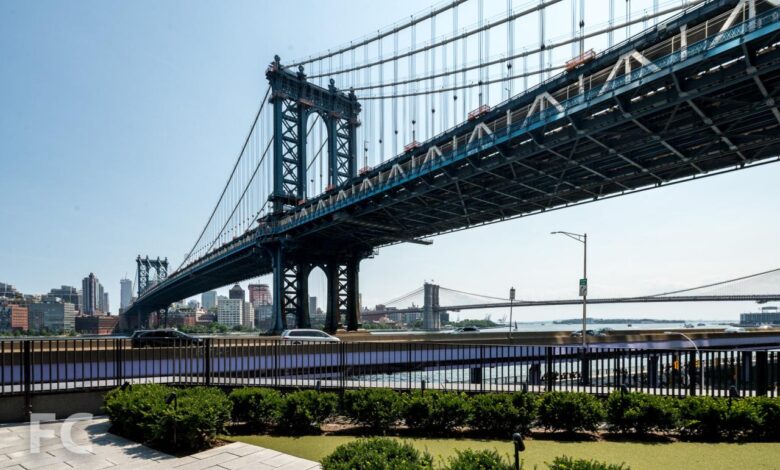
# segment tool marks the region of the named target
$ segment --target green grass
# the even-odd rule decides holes
[[[562,455],[618,463],[624,462],[634,470],[688,470],[695,469],[718,470],[749,469],[753,470],[774,469],[779,468],[780,443],[748,443],[744,444],[724,443],[713,444],[680,442],[668,443],[648,443],[601,441],[595,442],[577,442],[542,440],[526,440],[526,451],[522,455],[526,469],[533,469],[535,465],[541,470],[548,469],[544,463],[552,461],[554,457]],[[287,437],[256,435],[252,436],[231,436],[226,439],[245,442],[311,460],[319,461],[334,450],[337,446],[355,439],[351,436],[315,436]],[[495,449],[501,454],[510,457],[512,452],[512,443],[507,441],[460,439],[434,439],[417,438],[408,440],[417,448],[431,453],[439,461],[455,454],[455,449]]]

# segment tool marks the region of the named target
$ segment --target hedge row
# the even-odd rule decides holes
[[[104,409],[112,423],[112,431],[127,438],[146,443],[161,450],[180,450],[193,451],[202,449],[212,445],[217,435],[225,433],[227,424],[231,421],[232,403],[224,393],[218,388],[200,387],[177,389],[163,385],[150,384],[112,390],[105,396]]]
[[[634,393],[614,393],[604,400],[582,393],[553,392],[537,395],[525,393],[468,395],[461,393],[434,391],[405,393],[384,389],[349,390],[340,396],[334,393],[309,390],[284,393],[264,388],[238,388],[226,396],[220,389],[204,387],[177,389],[162,385],[150,384],[112,390],[106,397],[105,409],[117,433],[162,449],[196,450],[209,446],[218,434],[224,433],[230,421],[247,423],[258,432],[273,428],[288,433],[318,432],[322,423],[331,418],[342,417],[358,425],[370,428],[374,434],[384,434],[403,424],[416,434],[443,435],[464,427],[478,431],[480,435],[506,437],[515,432],[527,434],[534,425],[553,431],[575,432],[608,429],[614,432],[641,435],[653,432],[677,433],[684,437],[710,440],[737,439],[780,440],[780,399],[761,397],[736,399],[705,397],[670,398]]]
[[[408,443],[385,438],[369,438],[356,440],[340,446],[322,461],[322,470],[433,470],[433,457],[427,452],[421,452]],[[436,468],[444,470],[511,470],[515,468],[509,456],[503,457],[495,450],[467,450],[456,450],[456,456],[450,457],[444,465]],[[552,463],[547,464],[549,470],[631,470],[623,464],[615,465],[600,462],[577,459],[562,456],[554,459]]]
[[[341,416],[356,424],[369,428],[376,434],[384,434],[402,423],[418,434],[442,435],[467,426],[485,435],[507,436],[514,432],[528,434],[533,425],[553,431],[577,432],[598,430],[604,427],[613,432],[643,436],[652,432],[677,433],[683,436],[709,440],[742,439],[780,440],[780,399],[763,397],[734,399],[710,397],[663,397],[637,393],[613,393],[605,401],[587,393],[551,392],[540,395],[521,393],[467,395],[462,393],[434,391],[405,393],[386,389],[347,390],[339,400],[338,395],[328,392],[302,391],[283,394],[273,390],[257,388],[240,388],[230,393],[235,419],[246,422],[259,431],[276,425],[287,432],[303,432],[316,431],[321,423],[330,417]]]

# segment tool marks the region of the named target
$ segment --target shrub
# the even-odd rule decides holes
[[[632,432],[642,435],[652,431],[666,432],[675,429],[678,423],[679,415],[674,399],[638,393],[628,393],[614,392],[608,398],[606,404],[607,422],[611,429],[625,433]]]
[[[727,404],[726,400],[709,397],[689,396],[682,399],[679,403],[680,415],[680,431],[682,435],[692,437],[698,437],[710,440],[716,440],[724,434],[723,424],[727,411]]]
[[[760,422],[754,431],[754,436],[768,440],[775,441],[780,440],[780,399],[776,398],[760,397],[746,399],[752,400],[759,416]]]
[[[549,470],[630,470],[630,468],[624,464],[609,464],[593,460],[575,459],[565,456],[561,457],[556,457],[551,464],[548,464]]]
[[[321,463],[323,470],[421,470],[432,469],[433,458],[426,452],[420,452],[409,444],[386,438],[372,438],[368,439],[359,439],[336,448],[334,452],[323,459]]]
[[[226,432],[226,426],[231,417],[231,403],[227,396],[219,388],[203,387],[195,387],[177,390],[177,403],[166,406],[151,429],[150,441],[156,444],[158,448],[166,448],[195,451],[211,446],[218,435]]]
[[[131,386],[125,389],[117,388],[110,391],[106,394],[103,407],[112,424],[112,432],[130,439],[142,442],[147,441],[151,431],[151,427],[166,406],[165,399],[173,390],[169,387],[157,384]]]
[[[248,422],[253,428],[260,428],[270,426],[277,424],[280,416],[283,402],[282,396],[277,390],[266,388],[257,388],[242,387],[233,390],[229,396],[233,406],[233,416],[234,420]]]
[[[604,407],[598,399],[586,393],[552,392],[543,394],[539,403],[538,421],[540,425],[548,429],[570,432],[581,431],[595,431],[605,417]]]
[[[462,451],[456,450],[457,456],[448,458],[447,470],[513,470],[514,466],[503,459],[496,450],[486,450],[474,451],[470,449]]]
[[[466,423],[469,415],[469,403],[466,396],[461,393],[434,391],[421,392],[417,391],[411,393],[408,397],[404,412],[405,421],[408,427],[419,432],[432,433],[446,433]]]
[[[281,409],[280,424],[285,430],[295,433],[307,432],[317,430],[324,420],[333,415],[337,408],[338,398],[336,394],[328,392],[319,392],[310,390],[287,393],[284,397]]]
[[[343,402],[343,410],[345,414],[351,421],[384,433],[389,428],[396,424],[402,418],[403,404],[402,396],[390,389],[366,389],[364,390],[349,390],[344,393]]]
[[[536,401],[533,395],[525,393],[516,393],[512,394],[485,394],[473,396],[470,401],[470,408],[469,425],[485,433],[496,435],[507,435],[515,432],[528,433],[535,416]]]
[[[220,389],[199,387],[184,389],[177,389],[155,384],[133,386],[125,390],[117,389],[111,391],[106,396],[104,408],[112,422],[112,431],[125,437],[149,444],[159,449],[174,450],[198,450],[210,446],[218,434],[225,432],[226,424],[230,420],[231,402]],[[166,399],[175,391],[177,400],[172,403],[166,403]]]

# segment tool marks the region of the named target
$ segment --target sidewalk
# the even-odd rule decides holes
[[[54,431],[56,438],[40,438],[40,453],[31,454],[30,439],[30,426],[26,423],[0,426],[0,470],[66,470],[73,467],[79,470],[122,469],[233,470],[247,469],[270,470],[297,470],[320,469],[320,464],[268,449],[243,443],[232,443],[180,458],[158,451],[109,433],[110,424],[106,418],[97,418],[76,423],[71,433],[74,444],[88,447],[88,454],[78,454],[68,450],[59,438],[63,422],[41,423],[40,429]]]

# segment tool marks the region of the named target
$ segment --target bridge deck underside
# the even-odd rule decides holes
[[[753,36],[713,49],[695,60],[688,60],[646,76],[570,108],[533,127],[493,127],[493,135],[458,150],[462,156],[440,159],[445,163],[432,165],[412,178],[384,182],[381,190],[365,195],[353,190],[348,204],[316,217],[276,228],[268,236],[252,232],[220,248],[151,290],[133,308],[158,308],[206,290],[271,272],[271,261],[263,244],[283,242],[291,254],[303,253],[314,258],[343,253],[368,252],[376,247],[593,201],[697,177],[777,160],[780,153],[780,115],[776,102],[780,101],[780,38],[775,27],[770,33]],[[458,133],[467,133],[477,123],[468,121]],[[397,161],[409,171],[409,158],[402,157]],[[360,186],[363,176],[350,183],[353,188]]]
[[[780,115],[762,89],[776,102],[779,97],[778,50],[772,49],[753,59],[758,72],[751,77],[740,50],[682,71],[639,86],[564,117],[541,128],[475,152],[471,156],[347,208],[341,213],[297,227],[291,234],[297,235],[305,246],[325,246],[341,243],[350,246],[379,246],[405,239],[428,236],[481,224],[596,200],[773,159],[780,155]]]

